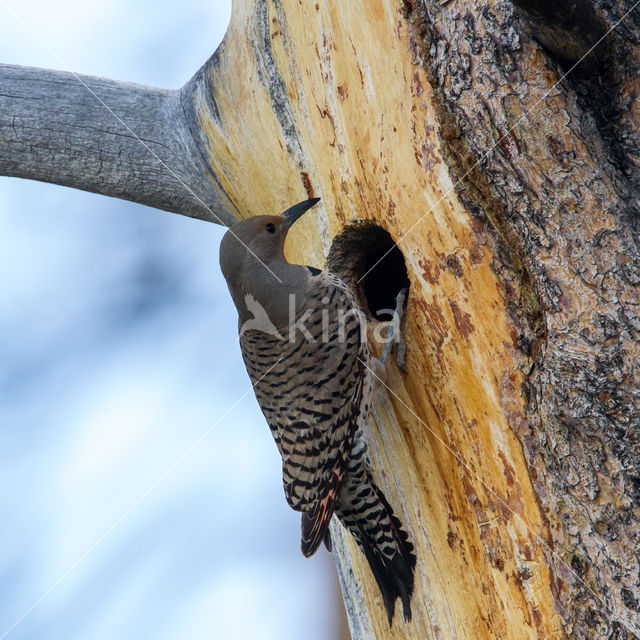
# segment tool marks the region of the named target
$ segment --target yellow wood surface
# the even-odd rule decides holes
[[[389,231],[405,255],[411,286],[405,331],[408,348],[407,375],[390,366],[387,382],[390,388],[376,403],[370,431],[372,454],[383,489],[415,542],[418,557],[412,623],[405,624],[398,613],[390,632],[380,595],[363,556],[350,541],[347,549],[364,596],[363,620],[378,638],[495,638],[516,640],[564,637],[553,603],[549,553],[537,542],[547,534],[516,434],[523,417],[521,378],[502,286],[491,268],[491,252],[455,193],[440,147],[430,86],[414,55],[410,33],[398,0],[312,2],[297,0],[265,3],[249,0],[235,1],[231,25],[210,72],[213,93],[197,96],[198,116],[225,193],[244,216],[277,212],[314,194],[323,200],[291,233],[287,248],[290,260],[322,267],[332,239],[346,224],[363,219],[373,220]],[[274,96],[273,78],[283,91]],[[461,269],[448,268],[454,256]]]

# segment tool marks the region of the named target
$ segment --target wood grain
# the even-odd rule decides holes
[[[347,595],[352,633],[355,638],[552,638],[564,635],[552,598],[551,572],[538,540],[548,535],[515,431],[523,417],[521,381],[502,284],[493,271],[484,236],[457,198],[440,149],[438,122],[425,72],[413,56],[410,30],[398,1],[339,3],[236,3],[230,28],[212,67],[211,95],[197,99],[199,125],[207,137],[211,161],[225,176],[224,188],[237,209],[249,215],[276,212],[295,201],[319,194],[323,202],[292,231],[287,248],[290,260],[322,267],[333,236],[352,222],[371,219],[388,230],[403,251],[411,283],[407,322],[408,372],[404,376],[392,367],[388,377],[389,391],[382,389],[370,432],[372,454],[381,482],[417,544],[418,564],[412,623],[396,620],[390,631],[381,600],[365,560],[353,543],[335,530],[337,560]]]

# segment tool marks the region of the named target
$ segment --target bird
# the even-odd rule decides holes
[[[291,226],[320,199],[314,197],[292,206],[280,215],[258,215],[234,223],[224,235],[220,247],[220,266],[238,313],[240,349],[257,399],[281,455],[285,497],[290,507],[301,512],[301,549],[304,556],[311,557],[323,541],[331,552],[329,524],[335,515],[353,537],[366,558],[381,593],[391,627],[397,598],[401,599],[405,621],[410,620],[416,558],[409,537],[374,478],[363,433],[370,411],[375,379],[375,361],[367,343],[365,317],[348,285],[337,274],[307,266],[288,263],[284,254],[284,241]]]

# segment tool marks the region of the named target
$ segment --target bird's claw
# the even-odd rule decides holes
[[[408,291],[408,287],[404,287],[398,294],[396,298],[396,305],[391,323],[390,323],[385,340],[385,344],[382,355],[380,360],[383,365],[385,365],[390,353],[396,344],[396,361],[400,370],[405,374],[406,346],[402,335],[401,326],[402,320],[404,313]]]

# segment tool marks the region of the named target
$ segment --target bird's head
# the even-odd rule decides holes
[[[222,240],[220,248],[220,262],[223,273],[227,280],[244,268],[258,266],[258,261],[267,264],[278,261],[284,260],[284,242],[289,229],[303,214],[321,199],[314,198],[299,203],[288,209],[280,215],[271,215],[257,216],[237,222],[227,231]]]

